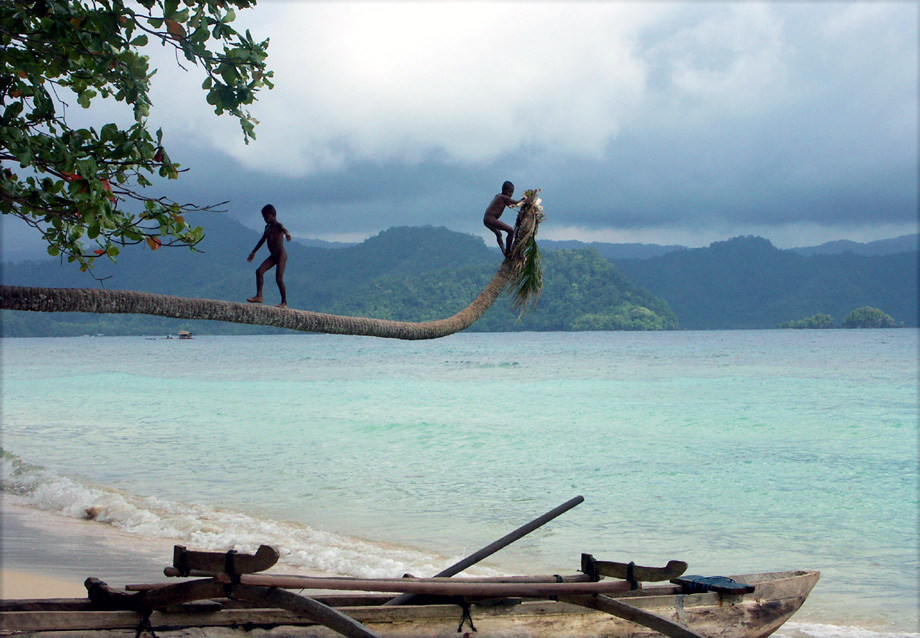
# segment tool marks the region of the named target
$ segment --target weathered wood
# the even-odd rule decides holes
[[[604,595],[585,596],[581,595],[561,595],[557,598],[562,602],[567,602],[580,605],[619,617],[654,630],[670,638],[706,638],[700,634],[681,625],[656,614],[637,608]]]
[[[580,495],[575,497],[477,551],[438,573],[435,577],[452,577],[526,535],[562,514],[568,511],[584,501],[584,497]],[[396,597],[386,604],[391,605],[407,604],[412,598],[413,594],[406,593]]]
[[[124,590],[119,590],[111,587],[104,582],[97,578],[89,577],[84,581],[84,585],[88,593],[88,598],[91,603],[93,609],[102,610],[133,610],[138,609],[138,605],[141,595],[136,593],[130,593]]]
[[[313,599],[273,587],[256,587],[245,585],[234,585],[233,590],[235,596],[252,601],[264,604],[269,607],[277,607],[291,611],[299,615],[307,617],[349,638],[380,638],[379,634],[372,631],[356,620],[340,612]]]
[[[84,611],[89,610],[91,604],[89,600],[85,598],[78,599],[66,598],[42,599],[10,599],[0,600],[0,613],[4,612],[25,611]]]
[[[224,585],[215,579],[196,580],[164,585],[143,591],[131,592],[112,588],[97,578],[88,578],[85,583],[93,610],[129,610],[139,612],[145,612],[180,605],[191,602],[219,597],[224,594]]]
[[[726,596],[715,593],[683,594],[673,585],[655,585],[611,597],[632,607],[663,617],[709,638],[766,638],[798,610],[818,580],[820,573],[800,571],[731,576],[737,580],[755,585],[757,592],[740,596]],[[656,631],[623,618],[582,606],[543,600],[526,600],[511,606],[472,604],[471,614],[480,635],[498,637],[557,638],[564,635],[592,638],[661,638]],[[389,638],[456,638],[461,613],[457,604],[442,604],[384,607],[380,605],[387,595],[316,595],[320,602],[330,605],[354,605],[338,609],[369,629]],[[169,630],[183,627],[260,626],[290,625],[299,627],[294,635],[302,638],[329,638],[329,629],[306,617],[285,610],[243,607],[254,603],[225,600],[225,609],[212,613],[162,612],[154,610],[149,617],[151,625],[162,638],[174,635]],[[140,621],[140,615],[131,611],[91,612],[65,611],[0,612],[0,630],[29,632],[50,631],[68,631],[66,638],[95,638],[99,629],[121,629],[125,637],[131,638]],[[49,610],[62,603],[58,599],[46,602]],[[40,608],[42,601],[28,601],[30,607]],[[181,632],[186,636],[199,634]]]
[[[188,581],[167,586],[159,589],[143,592],[142,606],[146,610],[161,609],[193,601],[217,598],[224,595],[225,589],[223,585],[215,580],[209,579],[205,580]]]
[[[63,611],[25,611],[23,612],[6,612],[0,613],[0,632],[28,632],[61,631],[92,630],[97,631],[101,629],[127,629],[137,627],[141,620],[140,614],[132,611],[91,611],[85,612]]]
[[[261,545],[255,554],[238,553],[234,551],[222,552],[190,551],[183,546],[174,546],[173,567],[177,575],[189,576],[193,570],[199,575],[219,573],[238,574],[257,573],[268,569],[276,564],[280,555],[276,549],[267,545]],[[164,572],[168,575],[174,575],[168,567]]]
[[[401,592],[419,594],[450,596],[515,597],[541,597],[571,594],[617,593],[629,590],[630,583],[623,581],[526,583],[490,583],[464,582],[464,580],[403,578],[399,579],[370,579],[314,577],[251,574],[240,576],[241,584],[294,589],[369,591],[374,592]]]
[[[689,565],[685,562],[676,560],[669,561],[665,567],[648,567],[627,563],[604,561],[598,561],[590,554],[582,554],[582,569],[583,573],[644,582],[656,582],[669,581],[682,575]]]
[[[407,575],[401,579],[388,579],[394,582],[405,582],[404,579],[411,579],[417,582],[446,583],[481,583],[486,584],[491,583],[495,584],[504,583],[510,584],[521,583],[573,583],[596,582],[591,576],[581,573],[565,575],[537,575],[529,576],[525,575],[489,577],[465,577],[461,579],[452,579],[441,577],[422,579]],[[142,591],[161,588],[167,586],[167,583],[147,583],[145,584],[130,584],[125,586],[126,591]],[[310,577],[295,575],[266,575],[265,576],[296,579],[309,578],[327,578],[325,577]],[[674,592],[680,591],[680,587],[674,586]],[[390,598],[384,602],[390,602]]]

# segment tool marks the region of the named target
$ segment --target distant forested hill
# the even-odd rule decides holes
[[[920,240],[920,235],[913,234],[887,239],[879,240],[862,243],[848,240],[840,240],[828,242],[817,246],[797,248],[790,249],[802,255],[835,254],[846,252],[851,252],[858,255],[883,255],[917,251]]]
[[[434,227],[391,228],[357,245],[333,249],[304,246],[295,241],[287,244],[289,259],[285,279],[292,308],[419,321],[447,317],[468,305],[496,273],[501,258],[478,237]],[[225,216],[206,219],[207,236],[200,246],[203,255],[183,249],[126,249],[116,266],[98,259],[95,276],[103,280],[102,284],[68,264],[46,261],[4,266],[2,282],[9,285],[127,289],[181,296],[241,301],[255,293],[255,268],[267,254],[264,248],[252,264],[245,261],[260,235]],[[500,299],[474,329],[487,330],[653,329],[678,327],[676,320],[665,302],[631,286],[614,266],[590,249],[552,252],[546,255],[544,296],[536,310],[518,322],[507,298]],[[200,333],[247,334],[279,331],[269,328],[138,316],[2,312],[4,336],[107,334],[165,334],[182,329]],[[275,303],[279,297],[271,270],[265,281],[266,303]]]
[[[544,254],[544,288],[538,304],[519,320],[508,297],[500,298],[486,314],[471,327],[470,331],[495,331],[536,330],[540,331],[676,329],[678,325],[675,315],[664,301],[630,284],[615,267],[590,247],[579,250],[557,250]],[[464,308],[485,286],[496,272],[495,260],[489,263],[435,271],[419,275],[386,276],[376,279],[332,305],[331,311],[337,314],[368,316],[397,320],[428,320],[449,316]]]
[[[703,248],[670,253],[644,260],[614,260],[615,264],[631,282],[666,300],[677,316],[683,329],[726,329],[771,328],[782,322],[800,319],[820,313],[831,314],[837,326],[850,311],[863,306],[876,307],[908,326],[918,326],[918,253],[914,251],[894,254],[866,256],[851,253],[802,255],[794,251],[776,249],[768,240],[755,237],[740,237]]]
[[[593,248],[603,257],[608,260],[623,259],[645,259],[666,254],[671,252],[687,250],[687,247],[678,245],[666,245],[634,243],[583,242],[575,240],[541,240],[540,245],[542,250],[549,251],[560,249],[579,249],[588,247]]]
[[[544,240],[539,243],[545,251],[561,248],[568,249],[590,247],[594,248],[605,258],[611,260],[619,260],[646,259],[663,255],[672,252],[689,250],[686,246],[633,243],[582,242],[575,240]],[[831,241],[817,246],[794,248],[789,250],[803,255],[826,254],[835,254],[850,252],[860,255],[880,255],[893,254],[918,250],[920,235],[912,234],[892,238],[861,243],[848,240]]]

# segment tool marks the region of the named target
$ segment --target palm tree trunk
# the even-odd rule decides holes
[[[475,300],[463,310],[449,318],[425,322],[409,322],[334,315],[303,310],[281,309],[265,305],[206,299],[195,299],[132,291],[118,290],[0,286],[0,308],[20,311],[142,314],[185,319],[222,321],[234,323],[272,326],[306,332],[371,336],[410,340],[432,339],[446,336],[465,329],[481,317],[506,287],[512,275],[512,267],[506,260],[491,281]]]
[[[143,314],[185,319],[222,321],[242,324],[265,325],[306,332],[355,335],[411,340],[440,338],[466,329],[481,317],[514,278],[517,262],[522,258],[517,246],[524,246],[536,229],[537,223],[532,212],[524,211],[516,234],[511,256],[505,260],[489,284],[469,306],[449,318],[425,322],[409,322],[334,315],[309,311],[277,308],[269,306],[218,300],[196,299],[132,291],[93,289],[47,288],[0,286],[0,309],[43,312],[83,312],[90,313]]]

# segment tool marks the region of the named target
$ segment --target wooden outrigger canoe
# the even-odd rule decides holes
[[[587,638],[595,636],[636,638],[660,635],[715,638],[762,638],[771,634],[799,609],[818,580],[818,571],[795,571],[733,576],[732,580],[753,587],[753,592],[735,594],[714,592],[688,593],[687,585],[665,584],[630,590],[628,581],[585,580],[583,575],[503,579],[392,579],[388,580],[330,579],[260,576],[258,581],[243,575],[228,585],[220,578],[190,580],[178,585],[138,585],[123,591],[109,589],[97,581],[87,586],[106,589],[105,595],[75,600],[4,601],[0,607],[0,631],[72,637],[98,635],[99,630],[111,630],[110,636],[132,636],[145,627],[164,637],[181,628],[181,636],[224,635],[205,628],[276,628],[266,634],[310,638],[330,638],[337,635],[396,638],[455,638],[461,631],[485,637],[520,638]],[[386,605],[393,595],[374,593],[329,593],[344,583],[350,591],[387,589],[429,593],[418,604]],[[116,609],[135,596],[164,593],[173,589],[150,609]],[[286,588],[303,586],[322,592],[297,595]],[[667,625],[654,628],[652,620],[662,619]],[[493,595],[498,587],[508,595]],[[205,602],[182,602],[189,599]]]
[[[316,638],[445,638],[476,633],[484,638],[641,638],[663,634],[671,638],[762,638],[771,634],[799,609],[820,577],[817,571],[778,572],[725,577],[682,576],[688,564],[675,560],[660,568],[596,560],[589,554],[582,554],[581,574],[453,579],[449,578],[583,501],[580,495],[440,572],[433,578],[360,579],[270,575],[262,573],[278,562],[278,550],[263,544],[255,554],[191,551],[176,545],[172,564],[163,573],[189,579],[177,584],[130,585],[118,590],[92,577],[86,580],[88,599],[0,600],[0,634],[38,635],[42,638],[111,635],[200,635],[212,638],[264,627],[268,636]],[[644,582],[671,582],[647,587]]]

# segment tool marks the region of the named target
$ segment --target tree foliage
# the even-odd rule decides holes
[[[918,318],[918,260],[916,251],[871,256],[855,255],[851,253],[805,256],[790,250],[780,250],[761,237],[739,237],[703,248],[678,251],[647,259],[614,260],[617,267],[633,283],[666,300],[677,316],[683,329],[766,329],[796,317],[809,317],[819,312],[842,318],[855,307],[870,306],[884,309],[897,321],[916,327]]]
[[[854,310],[845,317],[842,323],[842,328],[894,328],[898,326],[891,316],[876,308],[866,306]]]
[[[644,290],[632,286],[613,265],[605,260],[593,249],[551,251],[545,253],[543,291],[538,302],[522,317],[514,302],[513,291],[497,302],[469,329],[473,331],[505,331],[524,330],[547,331],[596,330],[653,330],[678,328],[678,321],[666,303]],[[332,312],[399,320],[442,316],[460,308],[488,279],[492,265],[468,265],[413,275],[386,275],[355,286],[349,295],[340,298],[332,304]]]
[[[825,329],[834,327],[832,316],[826,313],[819,313],[803,319],[785,322],[778,324],[777,327],[781,329]]]
[[[260,89],[273,87],[266,66],[268,40],[256,42],[248,31],[241,35],[231,26],[237,10],[255,5],[252,0],[32,0],[3,0],[0,4],[0,186],[0,212],[21,218],[43,235],[51,255],[64,254],[84,271],[102,254],[114,260],[122,245],[146,243],[153,251],[164,245],[195,245],[202,237],[201,227],[191,227],[183,218],[189,211],[213,208],[179,203],[145,192],[155,178],[176,179],[182,171],[166,150],[162,129],[152,133],[148,126],[150,81],[155,72],[143,47],[158,45],[174,50],[177,59],[204,69],[206,98],[218,115],[226,112],[239,119],[245,141],[254,138],[255,120],[246,109]],[[73,101],[86,110],[100,99],[120,102],[131,109],[130,126],[107,123],[98,128],[72,126],[67,115]]]

